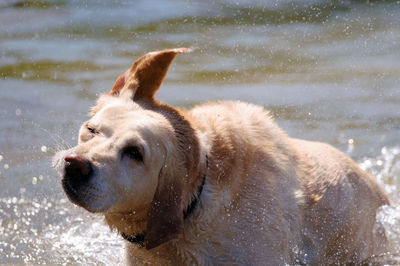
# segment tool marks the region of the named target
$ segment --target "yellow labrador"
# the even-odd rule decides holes
[[[190,110],[179,110],[154,99],[172,61],[177,54],[189,52],[185,47],[149,53],[135,61],[131,68],[119,77],[109,93],[101,96],[92,111],[91,117],[80,129],[78,146],[55,155],[54,164],[62,176],[62,185],[70,201],[91,212],[104,214],[106,223],[126,240],[127,260],[131,264],[174,265],[281,265],[305,264],[310,265],[356,263],[385,250],[385,232],[375,223],[376,210],[389,201],[374,179],[363,171],[348,157],[329,145],[290,138],[274,123],[266,110],[258,106],[240,102],[215,102],[202,105]]]

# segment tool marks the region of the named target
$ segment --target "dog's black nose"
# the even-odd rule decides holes
[[[73,180],[82,182],[90,176],[92,172],[92,166],[90,162],[90,161],[79,155],[75,153],[71,153],[73,154],[68,155],[64,158],[65,164],[65,173],[66,177]]]

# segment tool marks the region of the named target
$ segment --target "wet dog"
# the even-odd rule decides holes
[[[357,263],[370,256],[385,251],[385,235],[375,219],[377,209],[389,201],[373,178],[359,168],[350,158],[327,144],[289,138],[273,121],[266,110],[258,106],[241,102],[212,102],[187,110],[181,110],[157,101],[154,97],[162,82],[172,61],[177,54],[189,52],[185,47],[149,53],[140,58],[118,79],[110,92],[99,97],[97,104],[92,110],[91,117],[80,129],[78,145],[70,150],[59,152],[52,161],[62,176],[62,185],[70,201],[91,212],[104,214],[106,223],[126,240],[127,259],[130,264],[181,265],[217,265],[224,264],[235,265],[334,264]]]

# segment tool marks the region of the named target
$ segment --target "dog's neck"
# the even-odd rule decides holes
[[[206,179],[208,167],[208,157],[209,156],[205,155],[205,163],[204,167],[200,167],[204,169],[204,170],[200,172],[201,179],[201,183],[197,187],[196,191],[191,198],[191,201],[183,211],[184,219],[187,219],[191,215],[198,205],[203,189]],[[135,234],[126,233],[122,231],[120,233],[123,238],[129,242],[134,244],[140,247],[144,247],[145,246],[144,242],[146,234],[145,230],[143,233]]]
[[[126,212],[121,213],[119,212],[109,213],[105,214],[105,222],[109,225],[111,229],[116,229],[120,233],[124,232],[127,235],[135,235],[139,232],[143,232],[146,230],[147,222],[147,211],[143,210],[144,211]]]
[[[195,209],[197,206],[205,183],[206,177],[204,174],[202,182],[197,191],[196,195],[189,204],[184,212],[184,219],[188,218]],[[121,232],[121,236],[126,240],[129,242],[134,244],[140,247],[144,247],[144,242],[146,234],[146,232],[132,236],[128,235],[123,232]]]

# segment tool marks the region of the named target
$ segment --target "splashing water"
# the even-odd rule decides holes
[[[95,265],[114,265],[121,264],[123,260],[122,240],[115,234],[111,233],[108,227],[103,224],[101,218],[84,214],[77,216],[77,209],[64,199],[57,201],[50,201],[46,199],[39,201],[34,201],[30,199],[13,197],[0,199],[0,233],[1,237],[0,246],[0,262],[7,264],[51,264],[64,265],[68,264]]]
[[[360,163],[360,167],[373,175],[384,189],[389,196],[391,202],[391,206],[382,206],[377,214],[377,220],[381,222],[385,229],[392,251],[396,253],[400,253],[400,147],[389,148],[385,147],[381,149],[381,154],[375,158],[369,158],[365,159]]]

